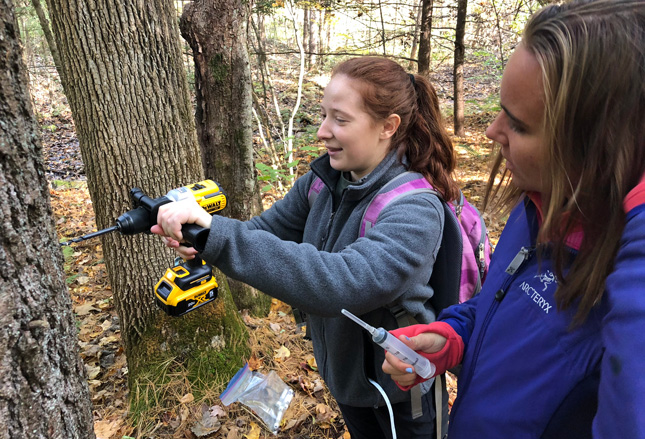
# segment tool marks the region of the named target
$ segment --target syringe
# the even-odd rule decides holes
[[[372,340],[380,346],[395,356],[402,361],[413,366],[416,373],[423,378],[429,378],[433,376],[436,369],[435,365],[399,340],[383,328],[375,328],[368,324],[345,309],[341,309],[342,313],[368,331],[372,336]]]

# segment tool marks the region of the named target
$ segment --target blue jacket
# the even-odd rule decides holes
[[[535,205],[528,201],[517,206],[511,214],[496,249],[486,281],[480,294],[470,301],[444,310],[439,319],[449,323],[465,341],[465,351],[458,383],[458,395],[451,413],[449,435],[450,439],[591,437],[598,438],[645,438],[645,206],[640,206],[629,213],[614,271],[607,279],[606,290],[601,301],[594,307],[583,325],[573,330],[568,329],[576,309],[559,311],[553,297],[557,282],[549,255],[537,258],[534,248],[538,229]]]
[[[433,292],[428,283],[441,238],[444,216],[442,204],[437,196],[426,193],[403,197],[391,202],[381,211],[378,222],[362,238],[358,238],[362,215],[370,201],[386,183],[407,170],[392,151],[368,176],[345,190],[339,200],[335,200],[334,189],[341,173],[330,167],[328,155],[324,155],[311,164],[312,171],[298,179],[285,197],[259,216],[245,222],[214,215],[208,242],[202,256],[225,273],[308,313],[314,352],[321,375],[335,398],[343,404],[359,407],[367,407],[385,404],[383,398],[368,381],[368,377],[374,378],[385,390],[392,403],[409,400],[409,394],[398,389],[393,381],[381,369],[385,351],[371,341],[367,332],[341,314],[340,310],[344,307],[375,327],[397,328],[395,317],[385,306],[397,300],[418,321],[426,323],[435,320],[435,315],[425,304]],[[316,175],[325,183],[326,189],[322,190],[310,209],[307,193]]]

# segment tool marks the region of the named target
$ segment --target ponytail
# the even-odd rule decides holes
[[[459,188],[452,176],[456,163],[453,144],[444,126],[436,93],[431,83],[425,77],[412,75],[415,90],[417,111],[412,114],[409,126],[402,141],[400,146],[404,151],[410,162],[410,170],[422,173],[428,180],[442,195],[447,200],[455,200],[459,194]]]

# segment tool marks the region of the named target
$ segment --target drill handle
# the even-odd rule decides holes
[[[184,264],[191,268],[198,268],[204,265],[204,261],[202,259],[199,255],[194,255],[196,256],[192,259],[185,261]],[[210,265],[207,262],[206,265]]]
[[[206,243],[209,235],[210,229],[204,228],[195,224],[184,224],[181,230],[183,237],[186,242],[190,246],[194,247],[198,252],[202,252],[205,248]]]

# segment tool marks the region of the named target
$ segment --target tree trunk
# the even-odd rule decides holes
[[[326,8],[319,10],[318,14],[317,29],[318,27],[317,38],[317,48],[318,54],[316,58],[316,65],[320,70],[324,66],[324,62],[326,47],[325,49],[323,34],[325,26],[325,18],[327,15],[327,9]]]
[[[383,8],[383,6],[381,0],[378,0],[378,6],[380,18],[381,30],[381,41],[383,52],[383,57],[387,56],[386,47],[386,35],[384,23]]]
[[[248,17],[248,7],[240,0],[221,0],[215,1],[197,0],[184,7],[180,23],[182,35],[192,47],[196,70],[195,75],[197,100],[196,113],[197,130],[202,153],[202,158],[206,175],[216,178],[229,196],[230,200],[226,215],[241,220],[246,220],[262,211],[254,166],[252,137],[253,131],[251,84],[249,60],[246,50],[246,33],[244,27]],[[239,309],[249,309],[255,314],[267,313],[271,299],[239,281],[229,280],[235,302]]]
[[[416,15],[414,28],[413,31],[413,39],[411,47],[410,56],[410,60],[408,68],[411,70],[414,68],[415,60],[417,56],[419,36],[419,32],[421,21],[423,7],[422,9],[423,0],[422,0],[418,7],[418,10]]]
[[[465,29],[467,10],[467,4],[468,0],[458,0],[458,7],[455,40],[454,63],[453,69],[454,77],[454,134],[461,137],[465,135],[464,122],[464,80],[463,73],[465,50],[464,40],[465,34]]]
[[[151,197],[156,198],[175,188],[201,180],[203,175],[179,41],[176,14],[172,1],[154,0],[145,2],[48,0],[52,27],[67,79],[64,85],[76,127],[98,228],[112,226],[116,217],[131,209],[130,188],[138,187]],[[222,334],[237,334],[241,322],[235,311],[226,307],[227,291],[220,287],[220,299],[180,319],[167,317],[154,306],[154,286],[175,257],[157,238],[146,235],[126,236],[114,233],[103,236],[103,247],[108,273],[121,323],[122,338],[126,349],[131,395],[136,396],[134,388],[152,364],[170,357],[188,361],[193,355],[209,356],[211,339]],[[235,361],[228,359],[221,364],[213,364],[213,368],[223,375],[236,369],[243,361],[231,351]]]
[[[305,7],[303,10],[303,18],[302,39],[303,45],[306,49],[306,52],[310,52],[309,51],[308,43],[310,35],[310,24],[311,8]],[[306,62],[305,66],[308,71],[311,67],[311,64],[309,64],[309,56],[306,57]]]
[[[62,70],[62,65],[60,61],[60,57],[49,25],[49,22],[42,7],[40,0],[30,0],[37,14],[41,28],[43,32],[49,48],[55,66],[62,84],[63,80],[64,73]]]
[[[0,0],[0,53],[4,54],[0,59],[0,152],[0,219],[3,228],[0,234],[0,425],[0,438],[94,438],[91,404],[84,366],[79,357],[75,323],[62,269],[63,263],[52,216],[48,187],[44,172],[39,132],[30,102],[26,69],[23,63],[16,19],[12,0]]]
[[[308,68],[309,70],[313,69],[316,64],[317,60],[317,45],[318,47],[317,36],[318,36],[316,14],[317,16],[317,10],[314,8],[309,8],[309,24],[308,47]]]
[[[419,48],[418,73],[425,76],[429,75],[431,62],[431,42],[432,24],[433,4],[433,0],[422,0],[422,14],[420,32]]]
[[[331,13],[330,7],[325,9],[325,49],[327,51],[331,51],[331,23],[333,14]]]

